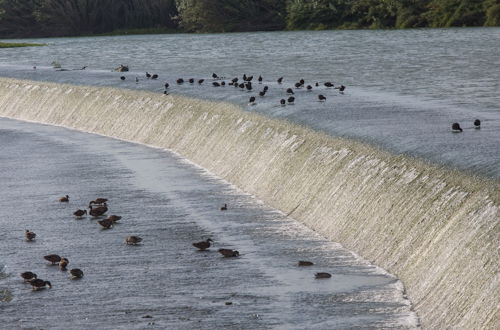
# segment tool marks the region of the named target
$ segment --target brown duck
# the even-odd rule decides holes
[[[105,203],[109,200],[105,198],[98,198],[92,201],[90,201],[89,205],[96,204],[100,205]]]
[[[83,271],[81,269],[75,268],[76,269],[72,269],[69,271],[72,279],[81,278],[83,277]]]
[[[29,282],[32,286],[33,290],[36,290],[43,289],[48,286],[50,288],[52,287],[50,282],[49,281],[45,281],[41,279],[34,279]]]
[[[30,281],[36,279],[38,275],[32,272],[28,271],[20,274],[22,278],[26,281]]]
[[[69,202],[69,197],[70,196],[66,195],[63,197],[59,198],[59,202]]]
[[[333,276],[329,273],[323,272],[319,272],[315,274],[315,278],[318,279],[323,279],[330,278]]]
[[[205,241],[202,241],[194,243],[192,243],[192,245],[202,251],[206,250],[207,249],[211,246],[211,242],[213,242],[213,240],[209,238]]]
[[[60,262],[61,261],[61,257],[60,256],[55,254],[50,254],[52,255],[48,255],[44,256],[44,260],[45,259],[53,264],[51,265],[55,265],[55,264]]]
[[[35,233],[28,230],[26,230],[24,235],[26,240],[29,241],[31,241],[35,239],[36,235]]]
[[[219,249],[218,252],[222,254],[225,257],[237,257],[239,256],[239,252],[237,250],[227,249]]]
[[[142,238],[138,236],[128,236],[125,241],[127,245],[136,245],[142,241]]]
[[[67,258],[61,257],[61,260],[59,262],[59,266],[60,270],[64,271],[68,270],[66,268],[69,263],[69,260]]]
[[[89,205],[89,210],[90,208],[89,214],[95,217],[98,217],[104,215],[108,210],[106,203],[104,203],[103,206],[100,206],[96,208],[92,208],[92,207],[93,206]]]
[[[121,218],[122,220],[122,217],[117,215],[111,215],[107,217],[107,220],[109,220],[113,222],[116,222],[120,220]]]
[[[309,261],[299,261],[298,264],[298,266],[310,266],[314,265],[314,263]]]
[[[87,210],[83,210],[79,209],[73,213],[76,217],[81,217],[86,214],[87,214]]]
[[[112,221],[108,219],[104,219],[97,222],[105,229],[110,229],[113,225],[113,221]]]

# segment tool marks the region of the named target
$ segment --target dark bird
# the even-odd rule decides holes
[[[245,86],[248,91],[251,91],[252,90],[252,86],[251,82],[247,82],[245,85]]]
[[[70,196],[66,195],[63,197],[59,198],[59,201],[62,202],[69,202],[69,197]]]
[[[77,268],[73,269],[72,268],[69,272],[71,276],[71,279],[75,279],[82,278],[84,274],[83,275],[83,271]]]
[[[105,205],[94,208],[93,209],[91,205],[89,205],[89,210],[90,208],[89,214],[93,216],[94,217],[98,217],[103,215],[108,211],[107,204],[105,203],[103,204]]]
[[[24,234],[25,238],[27,241],[31,241],[35,239],[36,235],[35,233],[28,230],[26,230]]]
[[[110,229],[113,225],[113,221],[112,221],[108,219],[102,219],[104,220],[99,220],[98,223],[105,229]]]
[[[197,242],[196,243],[192,243],[192,245],[202,251],[206,250],[207,249],[211,246],[211,242],[213,242],[213,240],[209,238],[205,241]]]
[[[101,205],[107,202],[109,200],[105,198],[98,198],[94,200],[89,202],[89,205],[96,204]]]
[[[461,132],[464,130],[460,127],[459,123],[453,123],[452,126],[452,131],[455,132]]]
[[[291,96],[290,96],[287,101],[288,101],[289,104],[293,104],[295,100],[295,97]]]
[[[128,236],[125,241],[127,245],[136,245],[142,241],[142,238],[138,236]]]
[[[225,81],[222,81],[221,84],[221,86],[225,86],[226,85]]]
[[[195,78],[190,78],[189,81],[189,83],[193,84],[195,80],[193,79]]]
[[[139,78],[137,77],[135,77],[135,82],[138,83],[139,83]]]
[[[283,80],[283,77],[281,77],[277,79],[278,84],[281,84]]]
[[[244,83],[240,83],[238,86],[242,89],[245,88],[245,84]]]
[[[64,258],[62,257],[59,263],[59,266],[60,270],[65,271],[66,271],[66,268],[69,263],[69,260],[66,258]]]
[[[319,83],[317,81],[315,84],[316,87],[319,87]]]
[[[212,82],[212,85],[215,87],[220,87],[220,83],[216,82]]]
[[[253,76],[248,76],[250,77],[247,77],[246,81],[249,82],[251,82],[253,80]]]
[[[60,262],[61,258],[59,255],[54,254],[50,254],[43,257],[46,260],[50,262],[51,262],[52,265],[56,265],[55,264]]]
[[[199,85],[203,84],[204,80],[205,79],[199,79],[198,82],[198,84],[201,84]]]
[[[158,77],[158,74],[153,74],[151,77],[151,79],[158,79],[159,75]]]
[[[315,274],[315,278],[318,279],[322,279],[331,278],[332,275],[329,273],[323,272],[319,272]]]
[[[184,79],[180,78],[176,80],[177,84],[183,84],[184,83]]]
[[[263,88],[263,91],[267,92],[269,88],[266,84]]]
[[[240,78],[236,77],[231,80],[233,83],[237,83],[239,79]]]
[[[146,71],[146,76],[148,79],[151,78],[151,74],[147,72]]]
[[[293,90],[290,88],[289,87],[286,91],[287,94],[294,94]]]
[[[319,96],[318,94],[318,98],[320,102],[322,101],[326,101],[326,97],[324,95],[320,94]]]
[[[303,79],[302,79],[298,82],[302,85],[304,85],[305,84],[305,80]]]
[[[261,91],[260,93],[259,91],[259,96],[264,97],[266,93],[266,91]]]
[[[218,79],[219,78],[217,74],[215,73],[213,73],[212,76],[213,79]]]
[[[37,278],[37,274],[33,273],[34,272],[26,271],[28,272],[24,272],[19,275],[26,281],[29,281]]]
[[[170,85],[169,84],[167,81],[164,85],[165,89],[168,89]]]
[[[87,214],[87,210],[83,210],[79,209],[73,213],[76,217],[81,217],[86,214]]]
[[[219,209],[222,211],[228,210],[227,209],[227,204],[225,204]]]
[[[227,249],[219,249],[218,252],[222,254],[225,257],[237,257],[239,256],[239,252],[235,250]]]
[[[163,91],[163,94],[165,95],[169,95],[167,90]]]
[[[341,86],[334,88],[337,89],[338,89],[340,93],[343,93],[346,88],[346,86],[342,85]]]
[[[255,102],[256,98],[253,96],[249,98],[249,104],[251,104],[251,105],[255,104]]]
[[[259,83],[262,83],[263,79],[261,75],[259,75],[258,80]]]
[[[33,290],[37,290],[42,289],[48,286],[50,288],[52,288],[51,284],[49,281],[45,281],[40,279],[34,279],[29,282],[32,286]]]
[[[246,74],[243,74],[242,80],[243,79],[245,81],[247,81],[247,77]]]
[[[476,129],[480,129],[481,121],[478,119],[477,118],[474,122],[474,125]]]
[[[109,216],[105,219],[112,221],[113,223],[118,221],[122,219],[122,217],[117,215],[111,215]]]
[[[299,261],[298,264],[298,266],[310,266],[314,265],[314,263],[309,261]]]
[[[324,85],[325,86],[328,88],[334,87],[334,84],[330,82],[325,82]]]
[[[286,100],[285,99],[281,99],[280,102],[280,103],[282,106],[286,105]]]
[[[126,78],[125,76],[121,76],[120,78],[123,82]]]
[[[296,82],[294,86],[296,86],[294,87],[298,89],[302,87],[302,84],[301,84],[297,82],[297,84]]]
[[[312,90],[313,87],[311,85],[307,85],[306,89],[309,91]]]

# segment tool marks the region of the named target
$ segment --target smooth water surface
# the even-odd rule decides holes
[[[308,229],[179,157],[163,150],[50,126],[0,119],[0,293],[7,292],[13,297],[10,302],[0,302],[1,328],[66,329],[328,329],[397,329],[418,327],[418,321],[398,279],[360,259],[337,244],[329,242]],[[72,214],[77,208],[84,208],[95,197],[108,197],[110,213],[124,217],[112,229],[104,230],[89,216],[77,220]],[[81,280],[70,280],[67,273],[47,263],[42,257],[53,252],[69,259],[69,268],[81,268],[85,275]],[[23,282],[19,274],[28,270],[37,273],[39,277],[52,283],[52,288],[33,292],[29,284]],[[199,252],[190,244],[209,237],[215,241],[215,246],[205,252]],[[223,258],[216,250],[221,247],[239,249],[240,258]],[[145,240],[138,247],[123,244],[127,235],[139,235]],[[27,228],[37,233],[36,241],[27,242],[22,237]],[[316,280],[314,275],[318,271],[331,272],[332,279]],[[298,260],[310,260],[316,264],[311,267],[296,267]],[[58,198],[66,194],[70,196],[70,203],[58,203]],[[229,209],[223,212],[219,208],[225,202]]]
[[[0,75],[28,79],[151,90],[161,94],[165,81],[170,83],[169,92],[240,104],[247,110],[293,121],[330,134],[363,140],[397,153],[408,154],[449,166],[496,178],[500,178],[500,98],[499,94],[500,70],[500,28],[460,28],[381,31],[325,31],[219,34],[194,35],[190,34],[44,39],[29,40],[49,43],[46,47],[4,49],[0,51]],[[248,92],[229,86],[217,88],[212,86],[212,72],[227,78],[254,74],[253,92]],[[279,106],[279,99],[288,97],[284,91],[301,78],[314,86],[313,91],[295,90],[295,105]],[[326,81],[347,85],[345,95],[321,85]],[[59,61],[67,70],[89,66],[85,71],[56,71],[49,66],[52,61]],[[185,83],[178,86],[175,81],[179,78],[207,79],[203,85]],[[120,64],[130,65],[131,72],[124,74],[110,71]],[[451,134],[452,122],[459,122],[464,129],[462,134]],[[159,74],[160,78],[155,81],[145,79],[145,71]],[[271,87],[265,98],[257,95],[264,85]],[[473,129],[474,119],[482,120],[482,129]],[[249,96],[257,96],[256,105],[248,105]],[[317,102],[319,93],[327,97],[326,103]],[[261,74],[265,81],[260,85],[255,80]],[[275,79],[284,76],[284,84],[278,85]],[[123,74],[125,81],[119,79]]]

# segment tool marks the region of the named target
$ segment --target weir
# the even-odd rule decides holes
[[[397,276],[402,280],[424,328],[435,329],[449,328],[462,329],[496,328],[499,315],[498,207],[499,203],[498,181],[471,176],[465,173],[435,166],[406,156],[395,156],[369,145],[325,135],[297,125],[242,111],[235,105],[170,95],[166,96],[146,92],[97,87],[76,86],[0,78],[0,116],[66,127],[172,150],[241,188],[332,240],[337,242]]]

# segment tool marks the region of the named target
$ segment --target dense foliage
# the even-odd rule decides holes
[[[500,0],[0,0],[0,36],[20,37],[35,36],[62,36],[100,34],[115,31],[158,31],[223,32],[290,29],[379,28],[438,27],[463,26],[500,26]]]

